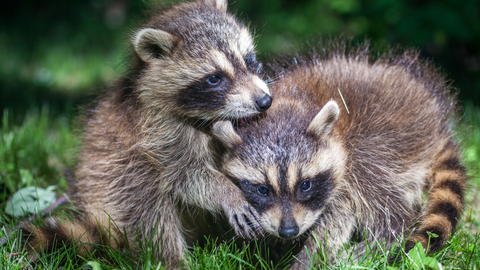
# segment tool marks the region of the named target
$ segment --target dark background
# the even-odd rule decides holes
[[[0,10],[0,115],[7,108],[16,115],[21,115],[33,107],[48,105],[52,113],[71,113],[80,104],[85,104],[112,81],[121,76],[127,64],[129,36],[141,20],[151,1],[117,0],[71,0],[67,1],[25,0],[3,0]],[[381,48],[390,45],[418,48],[423,56],[434,61],[460,91],[460,98],[465,103],[473,103],[476,107],[480,107],[480,0],[439,0],[435,1],[383,0],[362,1],[358,0],[298,0],[294,1],[280,0],[229,1],[229,10],[251,25],[256,37],[260,58],[267,58],[276,54],[289,52],[296,48],[308,48],[305,43],[316,44],[320,39],[342,35],[360,40],[369,39],[375,47]],[[154,1],[165,3],[172,1]]]

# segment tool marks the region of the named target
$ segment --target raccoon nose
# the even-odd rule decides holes
[[[290,239],[296,237],[299,232],[299,227],[293,222],[288,222],[286,223],[282,223],[279,228],[278,230],[279,236],[285,239]]]
[[[264,96],[256,100],[255,103],[257,111],[261,112],[265,111],[269,108],[270,108],[272,102],[272,98],[270,95],[266,94]]]

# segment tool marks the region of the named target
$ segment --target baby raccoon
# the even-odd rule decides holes
[[[134,60],[130,73],[100,100],[87,119],[84,140],[78,166],[75,172],[76,181],[68,195],[79,212],[73,219],[62,221],[55,217],[47,219],[44,225],[37,227],[31,225],[23,226],[23,235],[30,235],[29,242],[36,251],[52,249],[54,238],[59,243],[75,242],[81,245],[80,252],[91,252],[94,246],[83,243],[103,243],[119,248],[136,239],[159,243],[155,252],[159,259],[168,260],[173,266],[182,258],[187,239],[184,232],[194,226],[184,220],[191,220],[191,213],[197,212],[224,213],[238,234],[249,236],[254,233],[246,223],[255,221],[255,212],[243,198],[240,190],[216,169],[215,150],[211,145],[210,127],[212,122],[228,119],[232,121],[258,114],[268,109],[272,100],[267,86],[261,79],[261,65],[256,59],[253,41],[248,29],[226,10],[227,4],[225,0],[200,0],[171,6],[155,13],[145,27],[134,33],[132,44]]]
[[[455,102],[445,81],[429,64],[418,59],[418,54],[410,51],[392,52],[374,61],[367,49],[347,50],[344,45],[338,45],[323,55],[314,55],[311,60],[294,59],[296,64],[291,65],[283,63],[276,80],[270,87],[276,98],[268,112],[249,125],[240,125],[234,129],[229,121],[214,123],[213,134],[229,148],[223,157],[222,171],[242,190],[245,197],[257,211],[263,231],[279,239],[296,240],[303,245],[292,268],[303,268],[311,263],[305,247],[309,250],[310,254],[319,252],[320,246],[325,248],[329,261],[351,240],[368,240],[368,244],[385,241],[387,248],[396,240],[411,235],[405,246],[408,251],[418,240],[430,252],[439,251],[454,231],[462,211],[467,177],[452,130],[454,122]],[[356,244],[357,253],[364,251],[366,243]],[[428,231],[439,236],[429,241]],[[429,193],[426,202],[421,201],[423,192]]]

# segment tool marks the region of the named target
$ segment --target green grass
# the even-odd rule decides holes
[[[13,116],[8,111],[4,111],[0,132],[0,222],[2,226],[0,230],[0,238],[20,222],[5,214],[6,201],[19,189],[29,186],[46,187],[52,185],[58,185],[57,192],[62,193],[68,187],[63,171],[74,166],[79,147],[79,138],[72,125],[72,120],[63,115],[52,115],[46,107],[32,111],[16,124],[12,123]],[[435,264],[434,269],[480,269],[480,179],[479,175],[480,147],[480,110],[466,103],[465,112],[459,130],[459,135],[463,141],[464,151],[464,161],[469,168],[470,179],[465,212],[456,233],[446,247],[438,253],[427,256],[420,254],[402,254],[404,260],[392,265],[388,264],[387,260],[391,254],[388,250],[369,255],[357,261],[341,260],[335,265],[325,266],[326,269],[428,269],[427,265]],[[126,251],[116,251],[107,247],[99,248],[105,253],[101,258],[91,256],[84,258],[76,255],[73,247],[61,247],[53,254],[41,254],[35,265],[38,269],[94,269],[163,269],[163,264],[156,262],[147,245],[139,255],[133,255]],[[188,253],[187,260],[192,269],[276,269],[266,260],[260,259],[251,250],[236,246],[230,243],[217,244],[212,240],[205,248],[196,247]],[[0,269],[23,269],[29,263],[18,244],[18,235],[13,234],[6,245],[0,250]]]

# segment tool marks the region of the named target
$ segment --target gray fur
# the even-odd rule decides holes
[[[279,237],[279,228],[293,219],[299,228],[297,239],[303,246],[291,268],[304,269],[303,264],[311,265],[305,246],[313,255],[323,248],[328,249],[326,260],[333,260],[350,240],[362,241],[366,238],[371,245],[384,240],[387,248],[413,231],[413,235],[406,243],[407,252],[417,240],[427,247],[429,231],[440,236],[431,240],[429,252],[442,248],[454,230],[463,208],[463,195],[466,184],[466,175],[452,129],[455,123],[456,103],[449,86],[430,64],[419,59],[415,51],[390,52],[373,61],[367,46],[348,49],[341,43],[334,43],[333,47],[326,46],[324,55],[314,54],[309,58],[296,57],[291,64],[284,62],[271,66],[275,80],[270,87],[276,99],[266,115],[250,125],[239,126],[231,136],[239,136],[243,143],[231,145],[223,159],[222,171],[243,190],[246,197],[260,214],[259,219],[264,231],[273,237]],[[300,190],[303,181],[311,181],[312,188],[319,187],[320,191],[307,201],[308,193]],[[337,119],[320,116],[328,105],[341,109]],[[354,248],[361,256],[365,251],[365,243],[359,243]],[[422,192],[429,192],[427,203],[422,203]],[[339,88],[349,111],[349,115],[338,92]],[[325,123],[333,123],[331,132],[326,127]],[[320,243],[320,247],[313,237],[313,232]],[[265,187],[270,191],[266,196]]]

